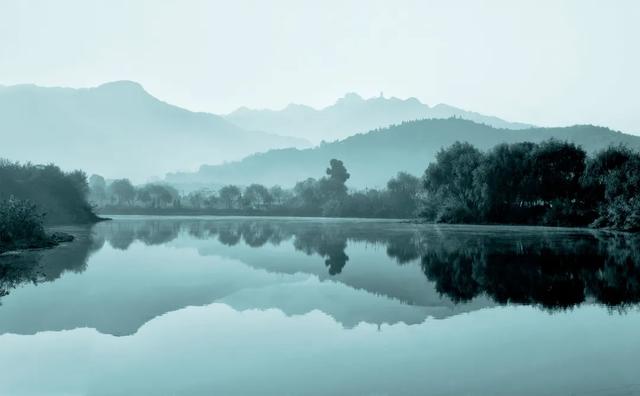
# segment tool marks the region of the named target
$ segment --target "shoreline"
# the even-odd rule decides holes
[[[14,242],[6,247],[0,247],[0,256],[8,254],[19,254],[26,251],[49,249],[54,248],[63,243],[72,242],[76,239],[74,236],[65,232],[55,231],[46,235],[46,239],[41,241],[20,241]]]
[[[156,209],[131,208],[131,210],[119,210],[107,211],[107,213],[99,213],[103,216],[139,216],[162,217],[235,217],[258,218],[292,218],[326,220],[332,219],[337,220],[356,220],[360,219],[364,221],[378,220],[385,221],[393,221],[404,224],[446,226],[494,227],[528,227],[542,229],[558,229],[591,231],[634,234],[640,234],[639,232],[635,231],[622,230],[608,227],[591,227],[587,225],[555,225],[533,224],[505,223],[452,223],[436,222],[414,218],[359,217],[329,217],[282,213],[267,213],[259,212],[249,213],[238,210],[231,211],[221,210],[213,211],[209,210],[175,209],[160,210]]]

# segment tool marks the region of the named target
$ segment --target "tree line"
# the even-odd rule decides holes
[[[57,166],[52,164],[44,165],[36,165],[29,163],[22,164],[0,159],[0,200],[6,200],[12,197],[21,200],[29,201],[36,205],[38,213],[45,214],[44,221],[48,223],[88,223],[98,220],[88,200],[89,189],[86,175],[83,171],[64,172]]]
[[[0,252],[16,249],[51,247],[60,242],[72,240],[72,236],[59,232],[48,234],[43,225],[57,223],[88,223],[97,221],[98,219],[87,199],[88,187],[86,176],[82,171],[64,172],[55,165],[45,165],[21,164],[0,159]]]
[[[571,143],[549,140],[538,144],[534,143],[501,144],[486,152],[482,152],[470,144],[458,142],[437,153],[435,161],[428,166],[423,177],[424,196],[421,202],[421,216],[432,221],[450,223],[500,223],[566,226],[580,226],[607,227],[624,230],[635,231],[640,229],[640,154],[625,147],[610,147],[589,157],[582,148]]]
[[[151,184],[135,187],[126,178],[107,183],[100,176],[91,176],[90,187],[92,200],[108,211],[141,208],[164,211],[168,209],[202,211],[207,213],[226,214],[383,218],[417,218],[446,223],[523,224],[559,226],[592,226],[634,231],[640,229],[640,154],[625,147],[610,147],[591,156],[575,144],[551,139],[540,143],[501,144],[485,152],[467,143],[458,142],[439,151],[421,179],[403,172],[388,181],[386,188],[351,191],[345,186],[350,175],[342,161],[332,158],[323,177],[301,180],[291,189],[254,184],[244,187],[230,184],[217,190],[201,190],[182,195],[170,185]]]
[[[89,179],[90,199],[105,211],[125,212],[143,208],[150,212],[160,212],[190,210],[210,213],[283,215],[296,216],[410,218],[417,212],[420,179],[407,173],[401,172],[389,181],[385,189],[370,189],[350,192],[345,183],[351,177],[342,161],[332,158],[323,178],[309,178],[296,184],[292,189],[286,189],[279,186],[268,187],[260,184],[252,184],[248,186],[227,185],[216,191],[204,189],[181,195],[173,186],[155,183],[135,186],[127,179],[119,179],[108,183],[100,176],[94,175]]]
[[[435,161],[428,166],[422,179],[401,171],[383,187],[350,192],[346,185],[351,176],[342,161],[332,158],[322,177],[303,180],[290,189],[253,184],[248,186],[228,185],[216,190],[198,190],[184,195],[170,185],[156,183],[134,186],[127,178],[107,182],[102,176],[94,175],[88,180],[83,171],[64,172],[54,165],[20,164],[0,159],[0,200],[6,208],[10,197],[25,201],[21,213],[45,214],[43,221],[51,223],[83,223],[95,221],[94,206],[107,213],[132,213],[144,209],[143,213],[181,213],[186,210],[190,213],[381,218],[422,218],[430,221],[450,223],[479,223],[606,227],[633,231],[640,230],[640,154],[625,147],[610,147],[589,157],[581,147],[565,142],[550,140],[540,143],[501,144],[484,153],[468,143],[458,142],[438,152]],[[13,200],[11,208],[16,209],[17,202]]]

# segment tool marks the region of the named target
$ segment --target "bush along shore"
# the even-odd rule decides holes
[[[63,242],[71,242],[74,238],[72,235],[60,232],[46,233],[44,225],[44,214],[39,213],[36,205],[28,200],[22,200],[11,196],[10,198],[0,201],[0,254],[9,251],[40,248],[47,248],[55,246]]]
[[[73,236],[59,232],[48,233],[44,227],[57,224],[90,224],[102,220],[94,212],[88,201],[88,184],[86,176],[83,171],[64,172],[55,164],[37,165],[29,163],[22,164],[0,159],[0,253],[16,250],[53,247],[63,242],[73,241]]]
[[[640,231],[640,154],[625,147],[610,147],[589,157],[583,149],[571,143],[550,140],[538,144],[531,143],[502,144],[485,153],[467,143],[457,143],[440,151],[425,172],[423,179],[426,198],[423,203],[422,216],[429,220],[446,223],[522,224],[556,226],[587,226],[627,231]]]

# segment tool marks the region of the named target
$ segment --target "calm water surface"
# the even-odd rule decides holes
[[[640,237],[582,230],[513,227],[427,226],[385,221],[235,218],[158,218],[122,217],[87,228],[64,228],[77,236],[76,241],[52,250],[0,257],[0,395],[587,395],[640,395]]]

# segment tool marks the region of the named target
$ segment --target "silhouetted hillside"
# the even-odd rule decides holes
[[[32,85],[0,86],[0,129],[3,133],[2,156],[9,159],[39,163],[55,162],[67,170],[80,168],[92,173],[99,173],[109,177],[126,176],[141,180],[178,169],[195,169],[203,163],[220,163],[230,160],[236,160],[253,153],[279,147],[304,147],[308,145],[306,141],[260,132],[246,131],[213,114],[192,112],[163,102],[150,95],[137,82],[119,81],[87,89],[45,88]]]
[[[528,128],[532,125],[508,122],[498,118],[467,111],[449,105],[441,104],[431,107],[414,98],[403,100],[396,98],[375,97],[366,100],[354,93],[349,93],[332,105],[319,110],[307,106],[292,104],[281,110],[257,110],[241,108],[226,116],[226,119],[243,128],[261,130],[309,139],[318,143],[323,140],[328,141],[345,138],[354,134],[418,119],[457,117],[500,128],[515,129]]]
[[[458,141],[466,141],[481,149],[485,150],[504,142],[510,143],[526,141],[537,142],[552,138],[569,141],[580,145],[589,153],[614,145],[623,144],[640,151],[640,137],[625,134],[601,127],[586,125],[558,128],[535,128],[520,130],[499,129],[461,119],[431,119],[406,123],[353,136],[343,140],[304,150],[292,149],[272,150],[266,153],[252,155],[241,161],[215,166],[203,165],[197,173],[175,173],[167,175],[167,181],[184,189],[206,186],[259,183],[267,185],[277,185],[290,186],[309,177],[315,177],[324,169],[331,158],[341,159],[351,174],[348,184],[354,188],[382,186],[399,171],[405,171],[420,176],[434,157],[437,151]]]

